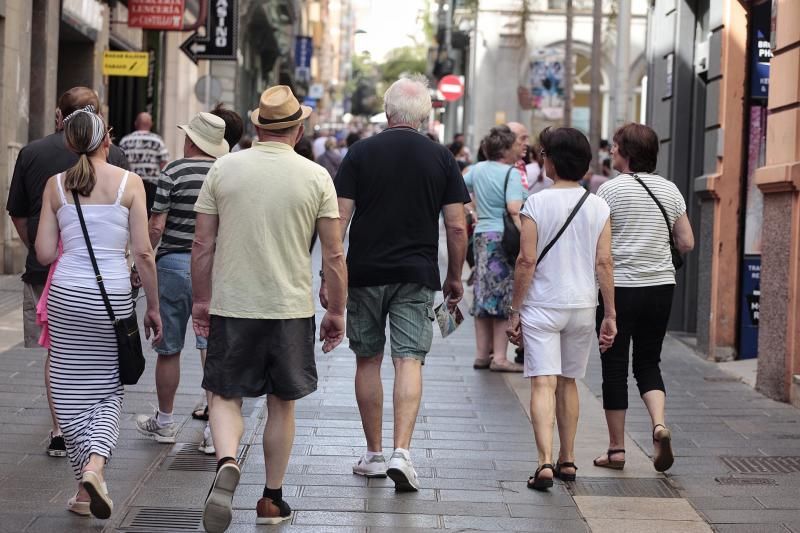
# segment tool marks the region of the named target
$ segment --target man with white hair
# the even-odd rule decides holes
[[[397,80],[387,91],[384,98],[389,127],[379,134],[355,143],[344,158],[335,179],[343,239],[352,216],[348,254],[349,294],[347,306],[347,334],[357,362],[355,389],[368,449],[353,468],[353,473],[370,477],[391,477],[398,491],[417,491],[420,485],[410,459],[409,449],[422,394],[422,366],[432,343],[434,314],[433,307],[434,293],[442,289],[449,307],[454,308],[463,296],[461,276],[466,251],[467,237],[463,205],[471,201],[456,161],[445,146],[432,142],[417,130],[427,121],[431,108],[429,89],[423,77]],[[382,448],[383,387],[380,377],[385,345],[385,326],[388,315],[391,333],[390,352],[395,371],[394,394],[394,452],[387,464]],[[448,266],[446,279],[442,287],[438,268],[439,214],[443,211],[447,236]],[[322,305],[327,305],[327,289],[324,279],[320,294]]]

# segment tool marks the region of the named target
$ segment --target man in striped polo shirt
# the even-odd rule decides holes
[[[188,125],[178,126],[185,132],[184,157],[168,164],[161,174],[149,224],[150,239],[154,248],[158,246],[156,259],[159,284],[159,293],[164,335],[160,343],[154,347],[158,355],[155,373],[159,408],[153,416],[139,415],[136,421],[139,432],[158,442],[175,443],[178,425],[173,418],[173,405],[180,378],[180,357],[192,308],[192,292],[190,271],[191,253],[195,230],[195,217],[194,206],[206,176],[216,159],[229,152],[229,146],[225,139],[226,122],[218,116],[203,112],[195,116]],[[201,452],[212,455],[215,451],[208,426],[199,448]],[[204,361],[207,343],[204,337],[196,336],[196,345]]]

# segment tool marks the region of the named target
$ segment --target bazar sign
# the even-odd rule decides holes
[[[110,76],[148,77],[149,63],[149,52],[104,51],[102,75]]]
[[[185,0],[128,0],[128,26],[156,30],[180,30],[183,26],[183,17]]]

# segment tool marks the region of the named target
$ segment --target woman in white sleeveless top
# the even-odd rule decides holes
[[[531,380],[531,414],[538,453],[538,468],[528,482],[528,488],[543,491],[553,486],[554,476],[568,482],[576,479],[574,446],[579,410],[576,380],[584,377],[590,352],[595,344],[595,317],[599,288],[607,302],[605,319],[600,330],[600,349],[610,347],[616,333],[612,268],[610,211],[606,202],[582,188],[579,182],[588,170],[592,155],[588,139],[574,128],[547,128],[540,134],[540,141],[546,174],[554,178],[555,185],[528,198],[522,210],[521,251],[516,263],[512,307],[510,311],[508,335],[516,345],[524,340],[525,356],[525,376]],[[560,444],[557,462],[553,465],[553,427],[557,416]]]
[[[56,260],[59,239],[63,245],[63,253],[53,275],[47,303],[51,348],[50,381],[56,415],[61,426],[75,477],[79,481],[78,492],[68,501],[68,510],[80,515],[108,518],[113,508],[104,479],[104,470],[118,439],[123,390],[120,381],[116,337],[98,286],[72,196],[74,191],[78,193],[91,243],[113,310],[117,316],[130,316],[134,307],[125,252],[130,237],[147,299],[147,311],[144,318],[146,336],[162,337],[154,259],[148,235],[144,188],[140,178],[106,162],[110,141],[105,125],[91,105],[66,117],[65,139],[69,147],[80,155],[75,166],[51,179],[44,192],[40,223],[35,245],[38,259],[44,266]]]

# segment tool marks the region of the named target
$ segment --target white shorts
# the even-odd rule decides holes
[[[521,311],[521,319],[525,353],[524,370],[525,377],[554,375],[572,378],[584,378],[589,356],[596,339],[595,324],[596,307],[566,309],[526,306]]]

